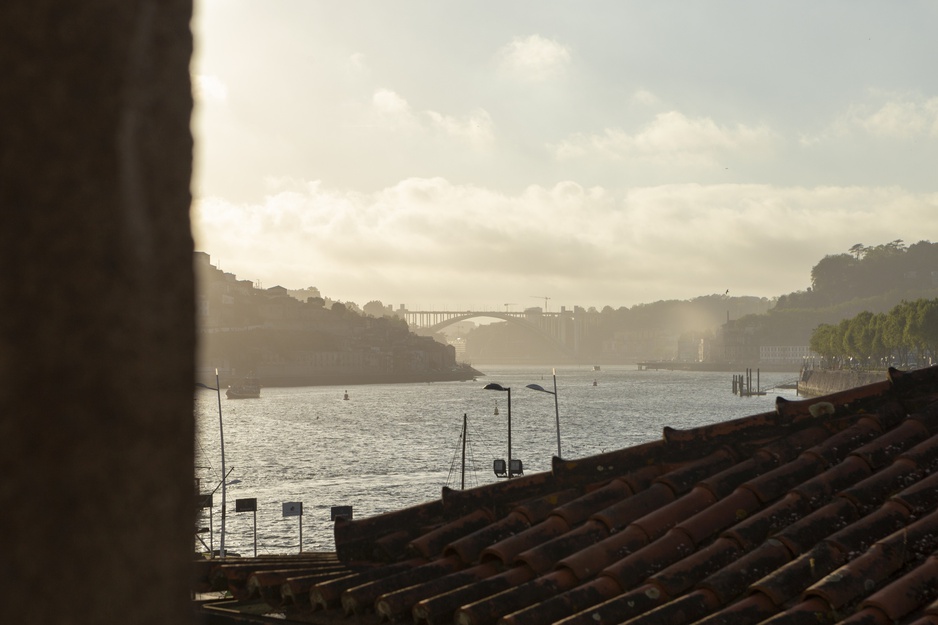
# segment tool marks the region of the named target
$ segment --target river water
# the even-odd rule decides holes
[[[512,457],[523,460],[525,473],[547,471],[558,448],[554,396],[525,388],[531,382],[553,391],[550,367],[473,365],[486,375],[476,381],[415,384],[264,388],[259,399],[229,400],[221,394],[221,426],[217,393],[201,388],[194,397],[197,422],[195,475],[204,494],[221,485],[221,428],[224,434],[226,468],[228,472],[225,550],[253,555],[255,514],[235,511],[235,499],[256,498],[257,554],[299,552],[301,530],[303,551],[334,551],[331,515],[332,506],[351,506],[357,519],[438,499],[444,485],[460,488],[463,415],[468,415],[466,487],[494,482],[493,459],[507,457],[508,393],[482,390],[491,381],[511,388]],[[772,410],[777,395],[793,399],[796,391],[771,388],[796,379],[796,373],[761,373],[761,388],[770,389],[765,396],[739,397],[732,393],[732,372],[639,371],[635,366],[607,367],[569,366],[556,369],[562,458],[575,459],[660,438],[664,426],[682,429]],[[222,488],[215,490],[212,508],[203,510],[196,526],[213,530],[201,535],[207,546],[220,547]],[[303,515],[284,517],[282,503],[303,502]],[[196,549],[207,550],[196,540]]]

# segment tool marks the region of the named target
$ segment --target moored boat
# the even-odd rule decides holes
[[[230,399],[259,398],[261,386],[259,381],[255,378],[251,377],[246,377],[231,384],[226,391],[226,397]]]

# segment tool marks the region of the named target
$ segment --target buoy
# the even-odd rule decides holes
[[[495,402],[494,415],[499,415],[499,409],[498,411],[497,401]]]
[[[593,386],[597,386],[597,380],[594,380],[593,382]]]
[[[347,390],[344,395],[344,400],[349,400],[349,396]]]

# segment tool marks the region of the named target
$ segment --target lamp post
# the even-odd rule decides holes
[[[559,417],[559,406],[557,390],[556,369],[552,369],[553,383],[554,390],[552,391],[548,390],[537,384],[528,384],[526,387],[530,389],[550,394],[554,396],[555,404],[556,434],[557,436],[557,455],[559,459],[561,456],[561,443]]]
[[[221,462],[222,480],[220,484],[222,491],[222,498],[220,546],[219,554],[222,559],[226,554],[225,544],[226,514],[226,484],[227,476],[230,471],[226,471],[225,462],[224,439],[219,377],[218,369],[216,367],[215,371],[216,383],[216,387],[210,387],[202,383],[197,382],[196,386],[216,391],[217,395],[219,420],[220,440]],[[217,488],[211,492],[214,493]]]
[[[507,401],[508,407],[508,438],[507,442],[508,448],[507,473],[507,478],[510,479],[512,475],[511,434],[511,391],[510,387],[504,387],[497,383],[489,383],[482,388],[485,390],[491,390],[503,392],[508,392],[508,397]]]

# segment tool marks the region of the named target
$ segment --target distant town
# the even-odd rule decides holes
[[[851,350],[837,352],[843,337],[831,348],[832,328],[851,319],[868,324],[875,314],[881,318],[904,302],[938,298],[938,245],[925,241],[908,246],[897,241],[870,247],[859,244],[842,253],[825,256],[812,269],[809,288],[770,299],[724,293],[617,308],[589,308],[558,306],[556,310],[506,305],[499,311],[414,311],[373,301],[362,305],[330,300],[312,286],[298,291],[279,286],[265,287],[214,267],[207,252],[194,253],[198,285],[199,373],[202,378],[217,369],[227,380],[252,374],[270,386],[471,379],[480,374],[470,364],[635,365],[723,370],[761,369],[791,371],[836,360],[842,365]],[[908,357],[915,351],[910,343],[895,351]]]

